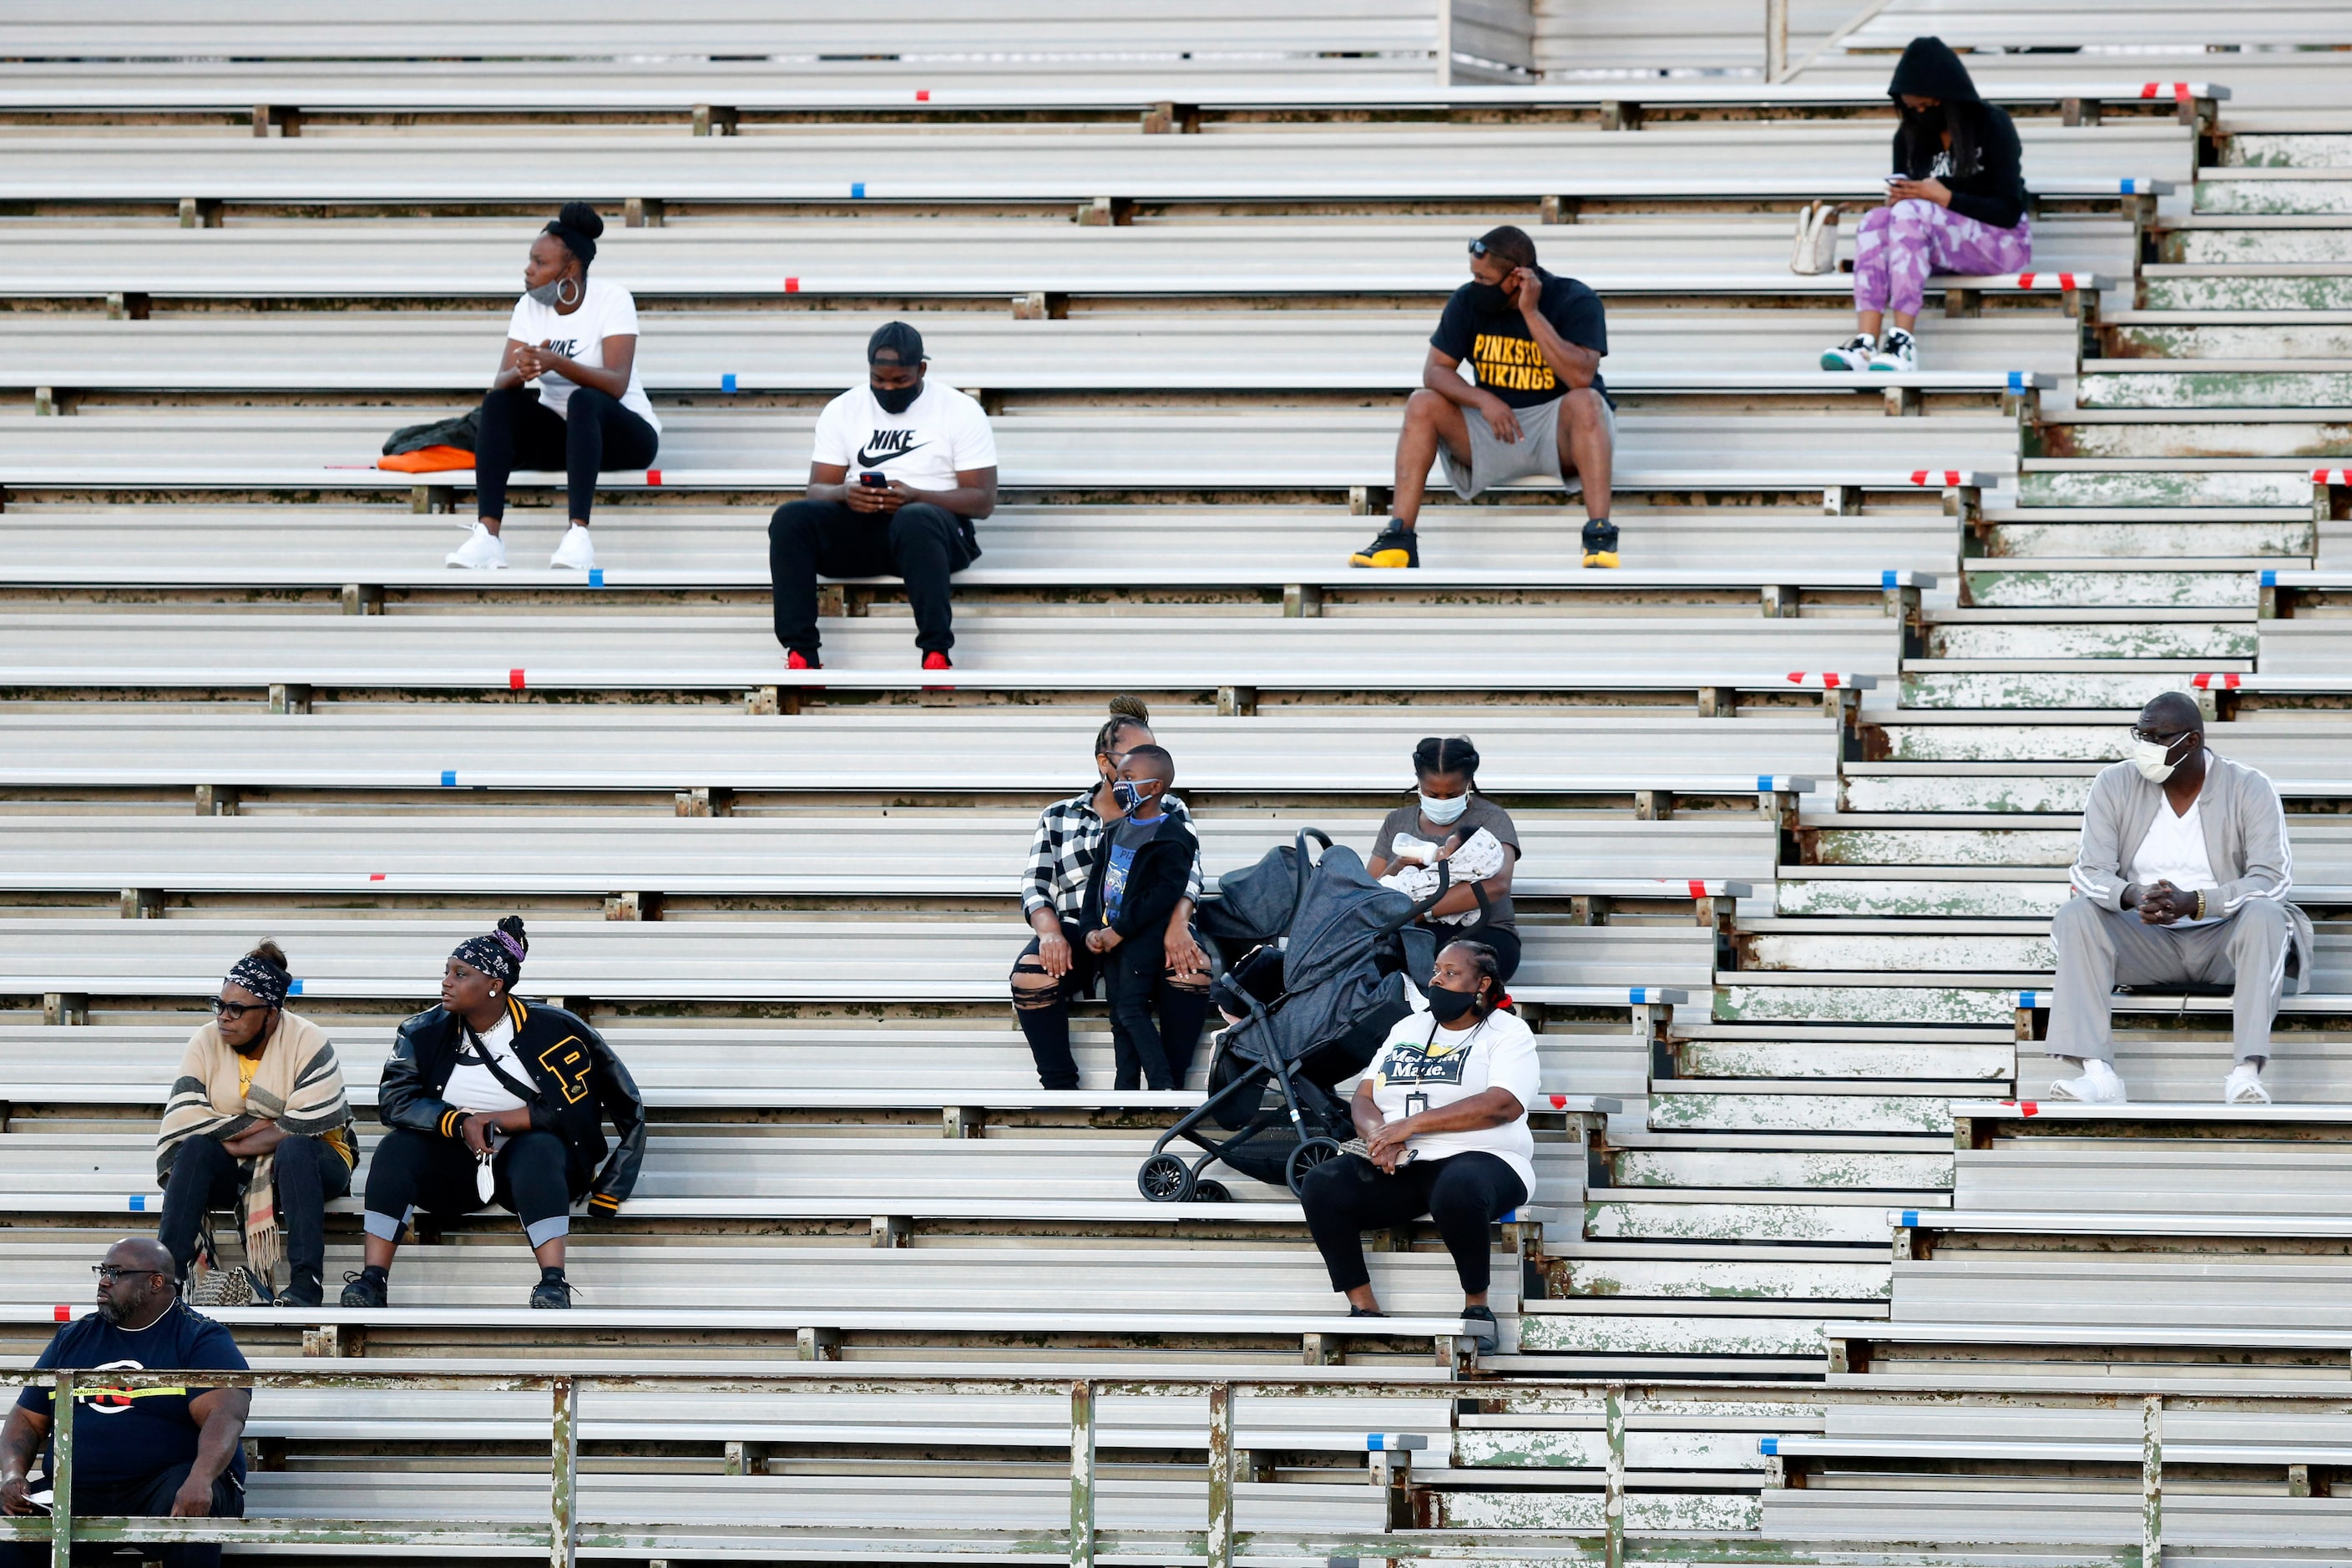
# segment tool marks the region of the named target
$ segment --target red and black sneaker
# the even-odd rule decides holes
[[[946,653],[935,650],[924,653],[920,668],[927,671],[942,671],[953,668],[950,659]],[[922,689],[926,691],[943,691],[951,690],[952,687],[938,686],[927,686]]]
[[[786,668],[792,670],[803,670],[822,668],[821,662],[796,650],[787,650]]]

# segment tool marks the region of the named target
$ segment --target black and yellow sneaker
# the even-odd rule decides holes
[[[1385,529],[1368,546],[1350,555],[1350,566],[1381,568],[1418,568],[1416,532],[1391,519]]]
[[[1620,566],[1618,530],[1612,522],[1604,519],[1587,521],[1582,531],[1583,567],[1614,569]]]

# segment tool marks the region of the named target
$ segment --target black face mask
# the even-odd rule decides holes
[[[923,386],[919,383],[901,388],[887,388],[868,386],[874,400],[886,412],[895,416],[905,413],[920,395]]]
[[[1939,136],[1947,127],[1948,118],[1946,107],[1939,104],[1930,108],[1916,110],[1906,110],[1906,118],[1917,133],[1927,136]]]
[[[1475,994],[1453,990],[1433,984],[1426,992],[1431,1015],[1439,1025],[1451,1025],[1471,1012],[1475,1000]]]
[[[1467,286],[1468,300],[1472,306],[1482,310],[1500,310],[1510,305],[1510,297],[1507,291],[1500,286],[1474,281]]]

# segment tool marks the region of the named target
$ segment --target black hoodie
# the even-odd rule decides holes
[[[1973,143],[1975,168],[1962,170],[1956,155],[1954,174],[1937,176],[1951,191],[1950,210],[1995,228],[2011,228],[2024,216],[2027,194],[2022,176],[2020,142],[2010,116],[2002,109],[1982,102],[1960,58],[1937,37],[1923,37],[1911,41],[1896,68],[1887,91],[1898,103],[1904,95],[1935,98],[1942,103],[1958,144]],[[1892,171],[1916,180],[1930,177],[1937,154],[1946,151],[1934,134],[1915,135],[1907,120],[1895,132]]]

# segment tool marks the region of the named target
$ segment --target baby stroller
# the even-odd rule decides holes
[[[1412,1011],[1412,985],[1425,984],[1435,957],[1434,937],[1413,922],[1445,893],[1444,875],[1437,894],[1420,903],[1371,879],[1358,855],[1311,827],[1249,869],[1224,879],[1223,898],[1203,910],[1203,928],[1226,942],[1257,937],[1261,943],[1231,966],[1214,987],[1221,1007],[1242,1017],[1227,1030],[1211,1071],[1209,1098],[1163,1133],[1139,1171],[1139,1188],[1153,1202],[1224,1201],[1229,1192],[1202,1173],[1214,1163],[1297,1193],[1308,1169],[1338,1154],[1354,1131],[1348,1108],[1332,1087],[1364,1070],[1394,1024]],[[1180,1137],[1207,1152],[1192,1162],[1168,1149]],[[1205,1131],[1211,1123],[1232,1135],[1220,1140]],[[1309,858],[1309,837],[1320,846],[1320,857]]]

